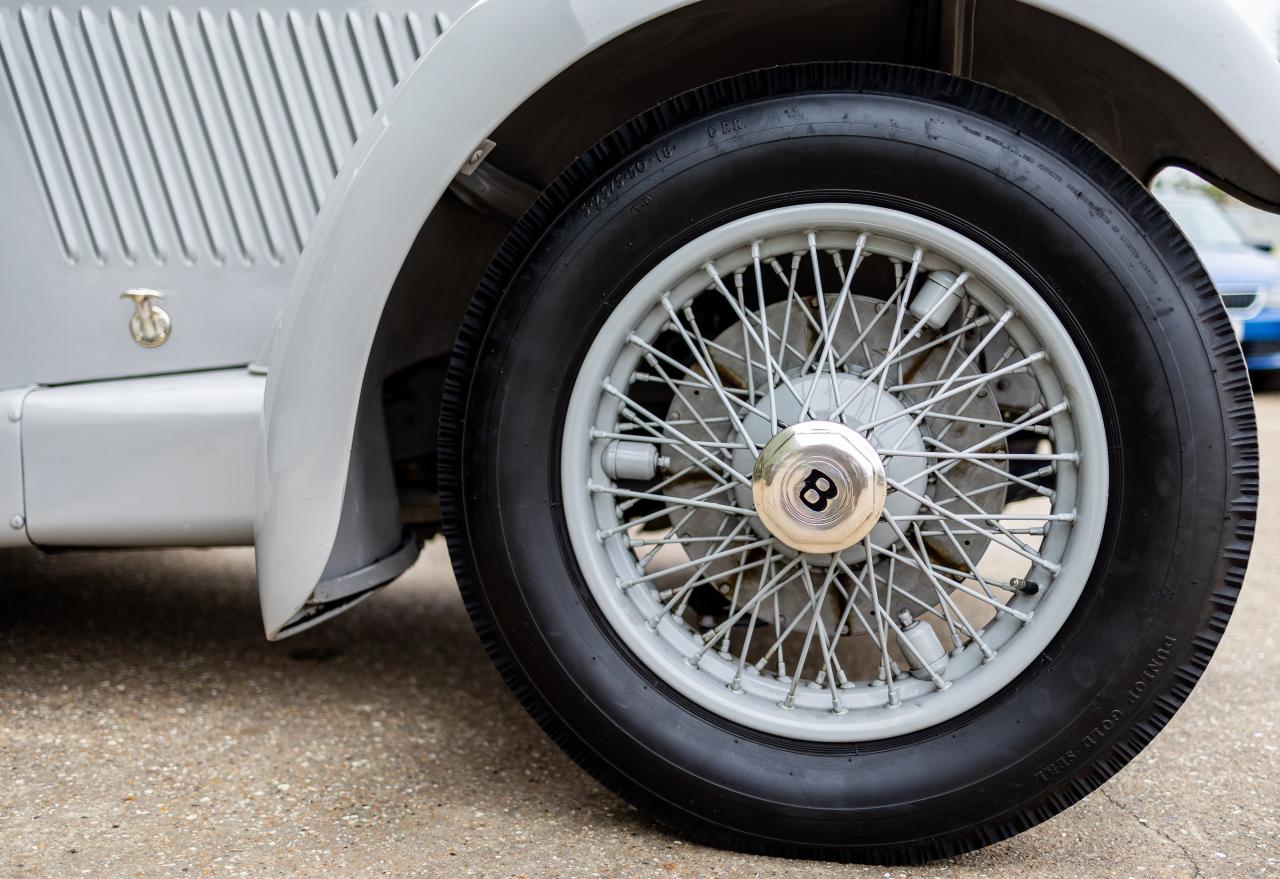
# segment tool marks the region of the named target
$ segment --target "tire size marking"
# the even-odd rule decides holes
[[[1034,773],[1034,778],[1041,782],[1047,782],[1059,776],[1076,763],[1087,752],[1092,750],[1105,741],[1117,730],[1128,708],[1138,702],[1147,691],[1149,683],[1155,679],[1168,660],[1178,637],[1166,633],[1158,647],[1126,694],[1124,707],[1113,707],[1080,741],[1079,745],[1067,749],[1058,757]]]
[[[641,177],[656,167],[676,158],[679,152],[674,140],[656,146],[629,163],[605,180],[582,202],[580,210],[585,216],[601,211],[633,181]]]

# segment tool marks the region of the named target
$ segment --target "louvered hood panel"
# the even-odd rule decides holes
[[[293,267],[330,184],[356,139],[397,83],[467,3],[447,0],[429,7],[364,8],[187,6],[158,7],[30,6],[0,8],[0,193],[0,255],[6,318],[0,322],[0,387],[247,363],[257,352],[288,290]],[[173,321],[173,337],[161,348],[146,351],[134,344],[127,329],[131,306],[118,295],[133,286],[159,289]]]

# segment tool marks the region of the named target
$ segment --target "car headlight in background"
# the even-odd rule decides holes
[[[1280,281],[1276,281],[1269,286],[1265,288],[1262,297],[1263,307],[1267,309],[1280,309]]]

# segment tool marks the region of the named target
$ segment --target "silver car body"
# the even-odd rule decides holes
[[[524,199],[565,163],[556,150],[502,137],[542,113],[568,157],[625,119],[608,116],[653,103],[641,81],[689,85],[668,72],[685,44],[690,72],[751,70],[752,51],[710,51],[716,43],[751,44],[754,17],[786,15],[816,26],[896,22],[908,5],[928,7],[938,23],[933,67],[990,83],[1044,107],[1084,131],[1140,177],[1171,163],[1192,167],[1260,206],[1280,206],[1280,115],[1269,110],[1280,91],[1280,64],[1222,0],[924,0],[914,4],[868,0],[749,4],[735,17],[711,0],[461,0],[338,9],[296,3],[243,8],[225,3],[123,8],[91,1],[81,6],[0,8],[0,174],[3,283],[0,294],[0,545],[56,547],[256,544],[265,631],[272,638],[299,631],[360,600],[413,562],[418,544],[404,532],[378,394],[396,354],[380,350],[396,283],[450,190],[493,156],[538,154],[550,172],[525,174]],[[155,348],[137,344],[129,324],[139,307],[121,293],[158,290],[171,335]],[[579,106],[564,101],[590,74],[614,100]],[[445,296],[426,283],[422,319],[451,327]],[[874,49],[851,44],[846,60],[886,60]]]

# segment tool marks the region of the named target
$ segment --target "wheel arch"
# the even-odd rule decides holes
[[[784,6],[765,0],[646,0],[630,3],[488,0],[464,15],[418,65],[371,124],[336,182],[305,251],[272,349],[262,433],[256,537],[264,625],[270,638],[302,630],[354,602],[317,603],[317,586],[354,577],[373,587],[407,567],[402,509],[413,507],[431,489],[438,383],[459,322],[481,273],[518,213],[580,153],[632,116],[673,94],[757,67],[809,61],[869,61],[915,65],[978,80],[1038,105],[1085,133],[1137,176],[1147,178],[1169,163],[1190,167],[1259,206],[1280,206],[1280,118],[1255,109],[1280,90],[1280,67],[1222,0],[1191,0],[1185,15],[1161,16],[1154,0],[1140,5],[1058,0],[805,0]],[[486,137],[497,143],[475,180],[455,175]],[[1226,72],[1215,59],[1230,48],[1235,68]]]

